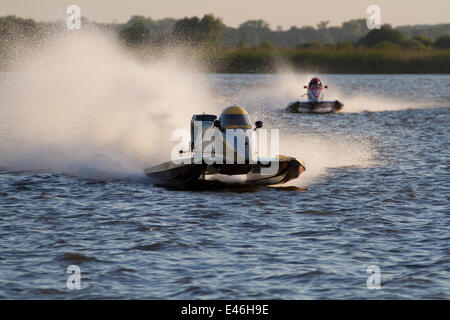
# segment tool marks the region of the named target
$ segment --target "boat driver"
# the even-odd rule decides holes
[[[315,78],[311,79],[309,83],[308,88],[311,88],[311,86],[316,85],[320,86],[321,87],[323,86],[322,83],[319,78]]]

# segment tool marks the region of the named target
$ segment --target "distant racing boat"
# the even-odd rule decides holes
[[[313,78],[310,82],[308,86],[303,87],[307,90],[308,101],[296,101],[289,104],[286,109],[286,112],[293,113],[316,113],[320,114],[327,113],[337,113],[343,108],[343,104],[337,100],[331,101],[322,100],[323,96],[322,90],[328,88],[328,86],[323,86],[319,78]]]

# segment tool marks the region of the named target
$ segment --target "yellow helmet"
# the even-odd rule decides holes
[[[238,128],[245,129],[252,129],[252,123],[247,111],[243,108],[239,106],[231,106],[226,108],[225,108],[219,118],[221,122],[222,128],[227,129],[234,129]]]

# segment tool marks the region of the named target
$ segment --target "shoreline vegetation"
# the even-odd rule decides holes
[[[221,73],[272,73],[284,68],[297,72],[320,73],[351,74],[419,74],[423,73],[450,74],[450,50],[438,50],[434,49],[418,51],[404,49],[390,50],[363,48],[339,49],[332,48],[314,49],[292,49],[280,48],[276,49],[244,48],[228,48],[217,52],[215,49],[211,52],[206,51],[204,60],[212,72]]]
[[[45,46],[46,41],[58,35],[96,30],[116,39],[133,55],[139,59],[148,62],[167,52],[184,52],[188,59],[194,59],[205,67],[205,72],[220,73],[271,73],[285,69],[296,72],[356,74],[418,74],[423,73],[450,74],[450,24],[393,27],[384,24],[380,29],[369,30],[366,26],[366,20],[362,19],[344,22],[341,27],[327,27],[328,21],[321,21],[316,27],[292,27],[288,30],[271,30],[268,24],[262,20],[247,21],[237,28],[226,27],[220,19],[210,15],[206,15],[202,18],[167,19],[157,20],[136,15],[124,24],[112,23],[102,24],[82,19],[83,29],[79,31],[69,31],[64,22],[38,22],[13,16],[0,17],[0,70],[5,71],[14,69],[14,61],[25,49],[38,50]]]
[[[312,48],[308,49],[302,48],[225,48],[184,48],[174,51],[183,52],[187,63],[191,59],[193,64],[198,61],[205,72],[212,73],[276,73],[281,71],[307,73],[362,74],[450,74],[450,49],[409,50],[400,48],[392,50],[385,50],[377,48]],[[149,62],[161,55],[158,49],[140,48],[134,48],[131,53],[141,61]]]

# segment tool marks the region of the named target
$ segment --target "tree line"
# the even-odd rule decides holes
[[[168,18],[157,20],[148,17],[138,16],[133,16],[125,23],[96,23],[85,18],[81,21],[83,28],[96,28],[115,35],[126,44],[130,46],[181,44],[196,46],[219,46],[239,48],[252,48],[256,47],[269,48],[273,47],[286,48],[315,48],[335,46],[345,48],[357,46],[387,48],[400,47],[412,49],[419,49],[427,47],[450,48],[450,24],[403,26],[394,28],[389,25],[383,25],[381,29],[369,30],[366,26],[366,19],[349,20],[338,27],[328,27],[329,21],[320,21],[316,27],[308,26],[299,27],[293,26],[288,30],[282,30],[279,26],[276,31],[271,29],[269,24],[263,20],[250,20],[243,23],[237,28],[226,26],[221,19],[211,14],[207,14],[200,18],[194,17],[179,19]],[[14,16],[0,17],[0,48],[19,40],[38,41],[47,36],[60,32],[66,32],[65,22],[39,22]]]

